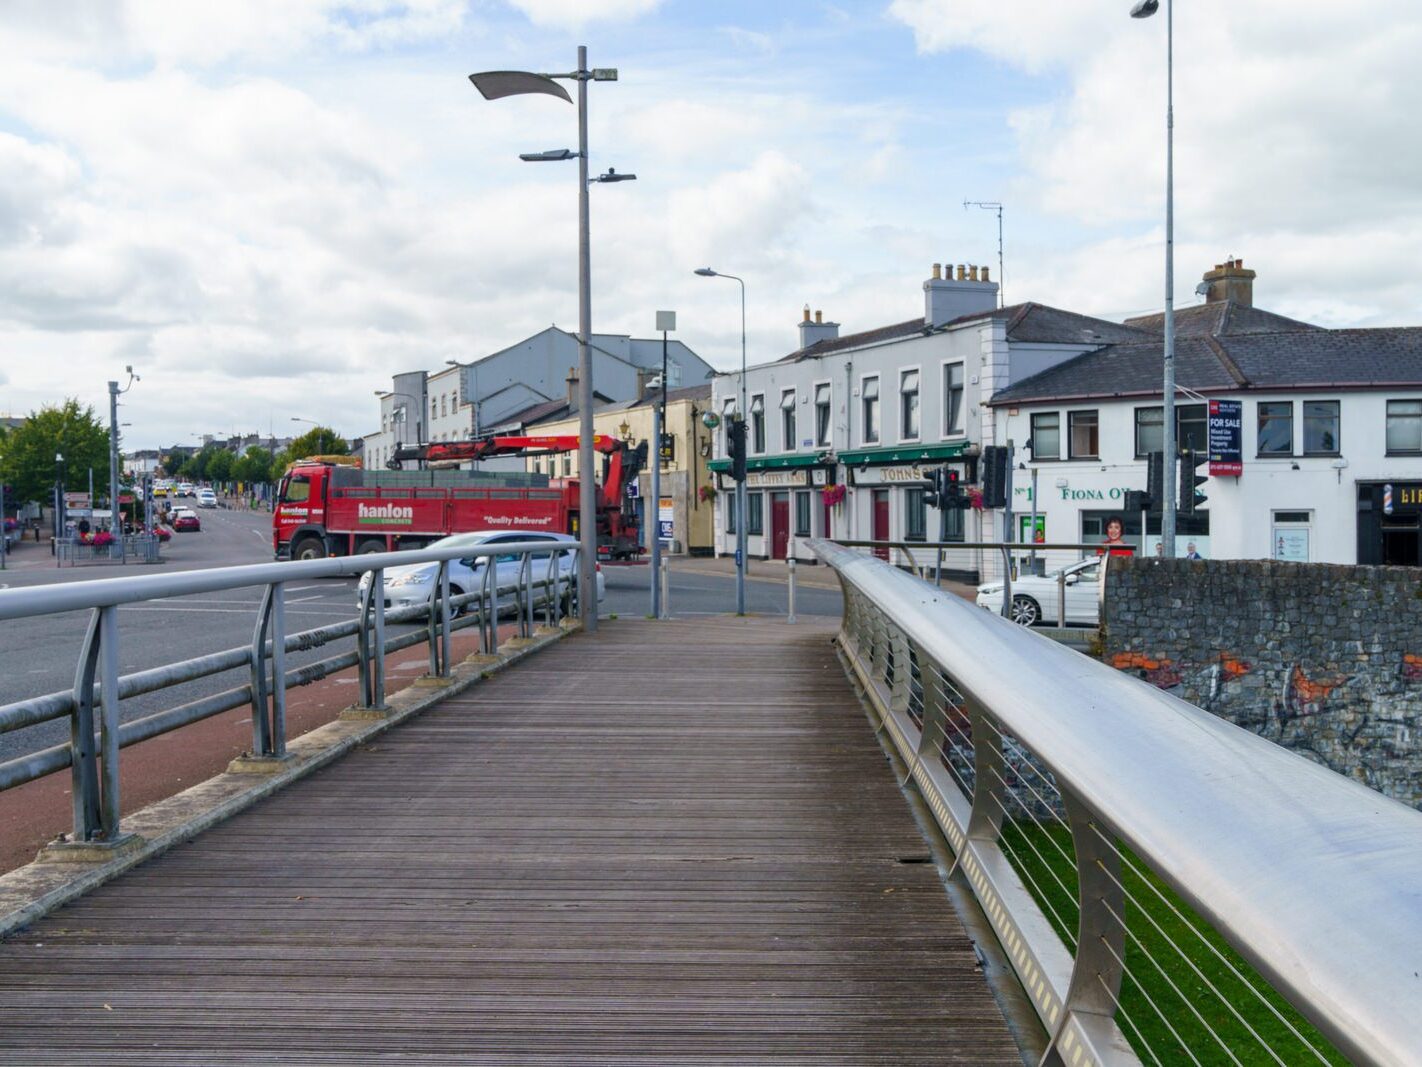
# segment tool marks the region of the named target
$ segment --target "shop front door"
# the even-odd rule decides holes
[[[890,494],[888,489],[874,489],[872,495],[872,534],[871,539],[877,541],[888,541],[889,535]],[[880,559],[888,561],[889,557],[889,552],[887,548],[876,548],[873,553]]]
[[[771,494],[771,558],[781,560],[787,559],[790,521],[789,492],[779,491]]]

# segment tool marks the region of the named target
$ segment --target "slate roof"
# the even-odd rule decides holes
[[[1323,329],[1312,324],[1292,319],[1251,306],[1227,300],[1176,309],[1174,316],[1176,336],[1234,336],[1249,334]],[[1143,329],[1155,334],[1164,334],[1164,312],[1126,319],[1126,325]]]
[[[782,357],[778,362],[794,362],[843,350],[877,344],[917,335],[926,335],[966,323],[989,320],[1006,321],[1009,340],[1027,343],[1088,343],[1101,344],[1142,339],[1150,336],[1149,331],[1031,302],[982,312],[976,312],[958,317],[932,329],[926,327],[922,317],[829,340],[823,340]]]
[[[1334,330],[1308,326],[1302,329],[1269,333],[1245,332],[1233,335],[1178,336],[1176,344],[1176,380],[1179,385],[1201,393],[1301,389],[1360,389],[1386,386],[1422,388],[1422,326]],[[1162,341],[1108,345],[1020,381],[993,395],[988,405],[1161,395]]]

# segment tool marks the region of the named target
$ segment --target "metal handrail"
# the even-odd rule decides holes
[[[69,766],[71,770],[75,841],[115,843],[123,838],[119,825],[119,749],[242,705],[252,706],[254,758],[282,760],[286,751],[285,696],[288,687],[309,684],[353,665],[360,669],[360,708],[384,711],[384,655],[427,641],[432,677],[449,677],[451,631],[478,625],[480,653],[498,653],[498,613],[511,606],[517,610],[518,637],[532,637],[536,602],[541,592],[545,623],[556,628],[561,618],[560,590],[575,604],[578,584],[560,570],[559,560],[572,559],[575,571],[580,548],[576,543],[538,541],[409,551],[118,578],[0,591],[0,621],[90,609],[91,615],[72,690],[40,696],[0,707],[0,734],[64,717],[71,720],[70,742],[0,762],[0,792]],[[118,675],[118,607],[126,603],[265,585],[251,644],[123,676]],[[358,619],[287,635],[282,594],[287,582],[368,573],[372,578],[361,594]],[[246,666],[251,682],[128,722],[119,722],[119,701]],[[440,564],[426,604],[386,611],[383,576],[388,567],[434,562]],[[495,565],[484,566],[480,589],[451,598],[448,565],[451,560],[519,555],[518,580],[499,584]],[[355,635],[356,650],[287,670],[285,655]],[[412,621],[428,614],[426,629],[385,639],[385,623]],[[534,576],[533,559],[546,556],[550,562],[542,578]],[[455,620],[451,613],[466,606],[474,610],[468,618]]]
[[[1088,881],[1107,897],[1099,871],[1086,869],[1103,826],[1184,899],[1342,1052],[1359,1064],[1415,1064],[1418,1004],[1422,1002],[1422,814],[1149,685],[929,587],[895,567],[827,541],[813,540],[809,546],[842,580],[847,611],[840,641],[893,740],[923,790],[1002,941],[1026,948],[1008,952],[1060,1052],[1067,1039],[1091,1050],[1098,1062],[1134,1062],[1111,1017],[1078,970],[1102,965],[1100,954],[1086,949],[1106,939],[1098,899],[1087,899]],[[921,759],[923,733],[905,712],[915,661],[919,672],[935,665],[962,696],[976,738],[1009,733],[1052,773],[1069,813],[1082,893],[1078,956],[1073,961],[1011,869],[998,843],[1002,818],[985,811],[984,795],[996,788],[980,773],[967,796],[958,784],[947,789],[937,760]],[[879,647],[866,648],[855,612],[875,614]],[[985,739],[976,758],[985,767],[994,755]]]

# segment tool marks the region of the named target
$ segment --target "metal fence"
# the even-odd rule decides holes
[[[500,615],[513,613],[519,637],[532,637],[538,612],[550,628],[577,611],[577,544],[547,541],[408,551],[79,582],[0,591],[0,622],[73,611],[91,612],[72,689],[0,706],[0,734],[55,720],[69,720],[71,741],[0,763],[0,791],[70,767],[73,804],[73,841],[114,843],[120,839],[119,752],[122,748],[237,707],[252,706],[253,757],[280,760],[286,753],[286,692],[289,687],[309,684],[352,666],[358,667],[360,708],[385,709],[385,653],[427,643],[430,676],[449,677],[451,634],[461,628],[478,627],[480,653],[498,653]],[[118,673],[120,643],[119,606],[143,601],[252,587],[264,588],[250,644],[123,676]],[[351,620],[296,633],[287,633],[283,591],[289,582],[365,574],[371,579],[360,592],[358,615]],[[246,684],[121,723],[120,701],[245,667]],[[387,610],[383,575],[389,567],[438,562],[426,605]],[[485,558],[480,588],[451,597],[449,560]],[[286,655],[354,637],[354,649],[288,670]],[[519,562],[516,580],[500,581],[495,556],[516,556]],[[424,627],[387,638],[385,624],[421,621]]]
[[[1416,1010],[1422,1002],[1422,815],[1167,694],[934,588],[884,561],[817,540],[812,549],[839,574],[846,598],[840,646],[876,715],[939,826],[1052,1042],[1046,1063],[1315,1063],[1416,1064],[1422,1044]]]
[[[152,535],[122,535],[103,545],[83,542],[77,538],[65,537],[55,539],[56,564],[105,563],[125,564],[129,562],[154,563],[159,559],[160,539]]]

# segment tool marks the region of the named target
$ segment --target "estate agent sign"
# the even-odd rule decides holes
[[[1242,475],[1242,402],[1237,400],[1211,399],[1208,403],[1208,420],[1209,476],[1229,475],[1236,476]]]

